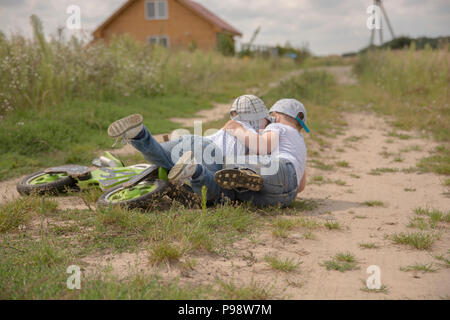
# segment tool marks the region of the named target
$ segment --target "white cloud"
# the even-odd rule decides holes
[[[368,44],[369,32],[366,27],[366,7],[374,2],[370,0],[276,0],[197,0],[244,33],[242,41],[248,41],[256,28],[261,25],[261,31],[256,41],[260,44],[283,44],[287,41],[296,46],[308,42],[312,51],[318,54],[341,53],[360,49]],[[29,19],[30,14],[36,14],[43,20],[46,33],[54,33],[59,26],[64,26],[68,16],[66,10],[69,5],[80,5],[82,12],[82,27],[91,32],[126,0],[20,0],[0,0],[0,30],[7,32],[19,32],[30,34]],[[384,1],[396,35],[425,36],[447,35],[450,29],[450,2],[446,0],[425,1],[421,0]],[[385,29],[385,39],[391,39]]]

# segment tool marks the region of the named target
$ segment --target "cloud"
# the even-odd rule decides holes
[[[308,42],[311,50],[317,54],[340,53],[357,50],[367,45],[370,33],[366,26],[367,15],[366,10],[368,5],[373,4],[373,0],[348,0],[344,1],[328,0],[225,0],[196,0],[240,30],[244,35],[240,41],[248,42],[257,26],[262,26],[255,43],[271,45],[283,44],[287,41],[298,46]],[[68,15],[65,11],[70,4],[80,5],[82,15],[82,27],[90,33],[126,1],[124,0],[0,0],[0,30],[7,32],[20,32],[30,35],[29,18],[30,14],[37,14],[43,21],[46,33],[55,33],[58,26],[64,26]],[[446,0],[425,1],[421,0],[399,0],[397,1],[385,1],[385,6],[396,35],[427,36],[447,35],[450,29],[450,1]],[[386,41],[390,39],[387,28],[384,32]]]

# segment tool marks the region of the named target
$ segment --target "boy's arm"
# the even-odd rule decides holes
[[[268,131],[260,135],[254,132],[245,129],[242,125],[235,121],[231,120],[222,128],[237,138],[239,142],[249,148],[250,152],[260,155],[261,154],[269,154],[277,147],[279,139],[278,137],[278,133],[274,131]]]
[[[298,191],[298,193],[302,192],[305,189],[306,185],[306,169],[300,182],[300,183]]]

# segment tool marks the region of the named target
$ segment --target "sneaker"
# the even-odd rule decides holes
[[[262,177],[252,171],[248,169],[224,169],[215,173],[214,178],[215,182],[221,187],[228,190],[241,188],[246,189],[252,191],[260,191],[263,185],[263,181]]]
[[[180,158],[174,166],[169,173],[168,178],[170,182],[176,185],[182,185],[188,181],[195,173],[197,164],[195,162],[194,153],[191,151],[186,151]]]
[[[134,114],[118,120],[114,122],[109,126],[108,131],[108,135],[113,138],[117,138],[122,137],[126,139],[132,139],[138,135],[142,131],[143,127],[143,119],[142,115],[138,114]]]

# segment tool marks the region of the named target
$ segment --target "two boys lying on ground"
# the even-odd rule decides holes
[[[262,100],[252,95],[244,95],[235,100],[230,111],[231,120],[214,135],[206,136],[186,135],[164,143],[159,144],[143,124],[143,117],[136,114],[117,120],[108,127],[108,135],[114,138],[123,138],[141,152],[146,160],[169,171],[169,180],[174,184],[181,185],[189,181],[194,192],[200,195],[203,186],[207,187],[207,201],[220,202],[227,198],[232,201],[250,202],[259,207],[274,205],[288,206],[305,187],[306,148],[302,133],[303,129],[309,132],[306,126],[306,110],[302,103],[294,99],[282,99],[275,103],[269,112]]]

